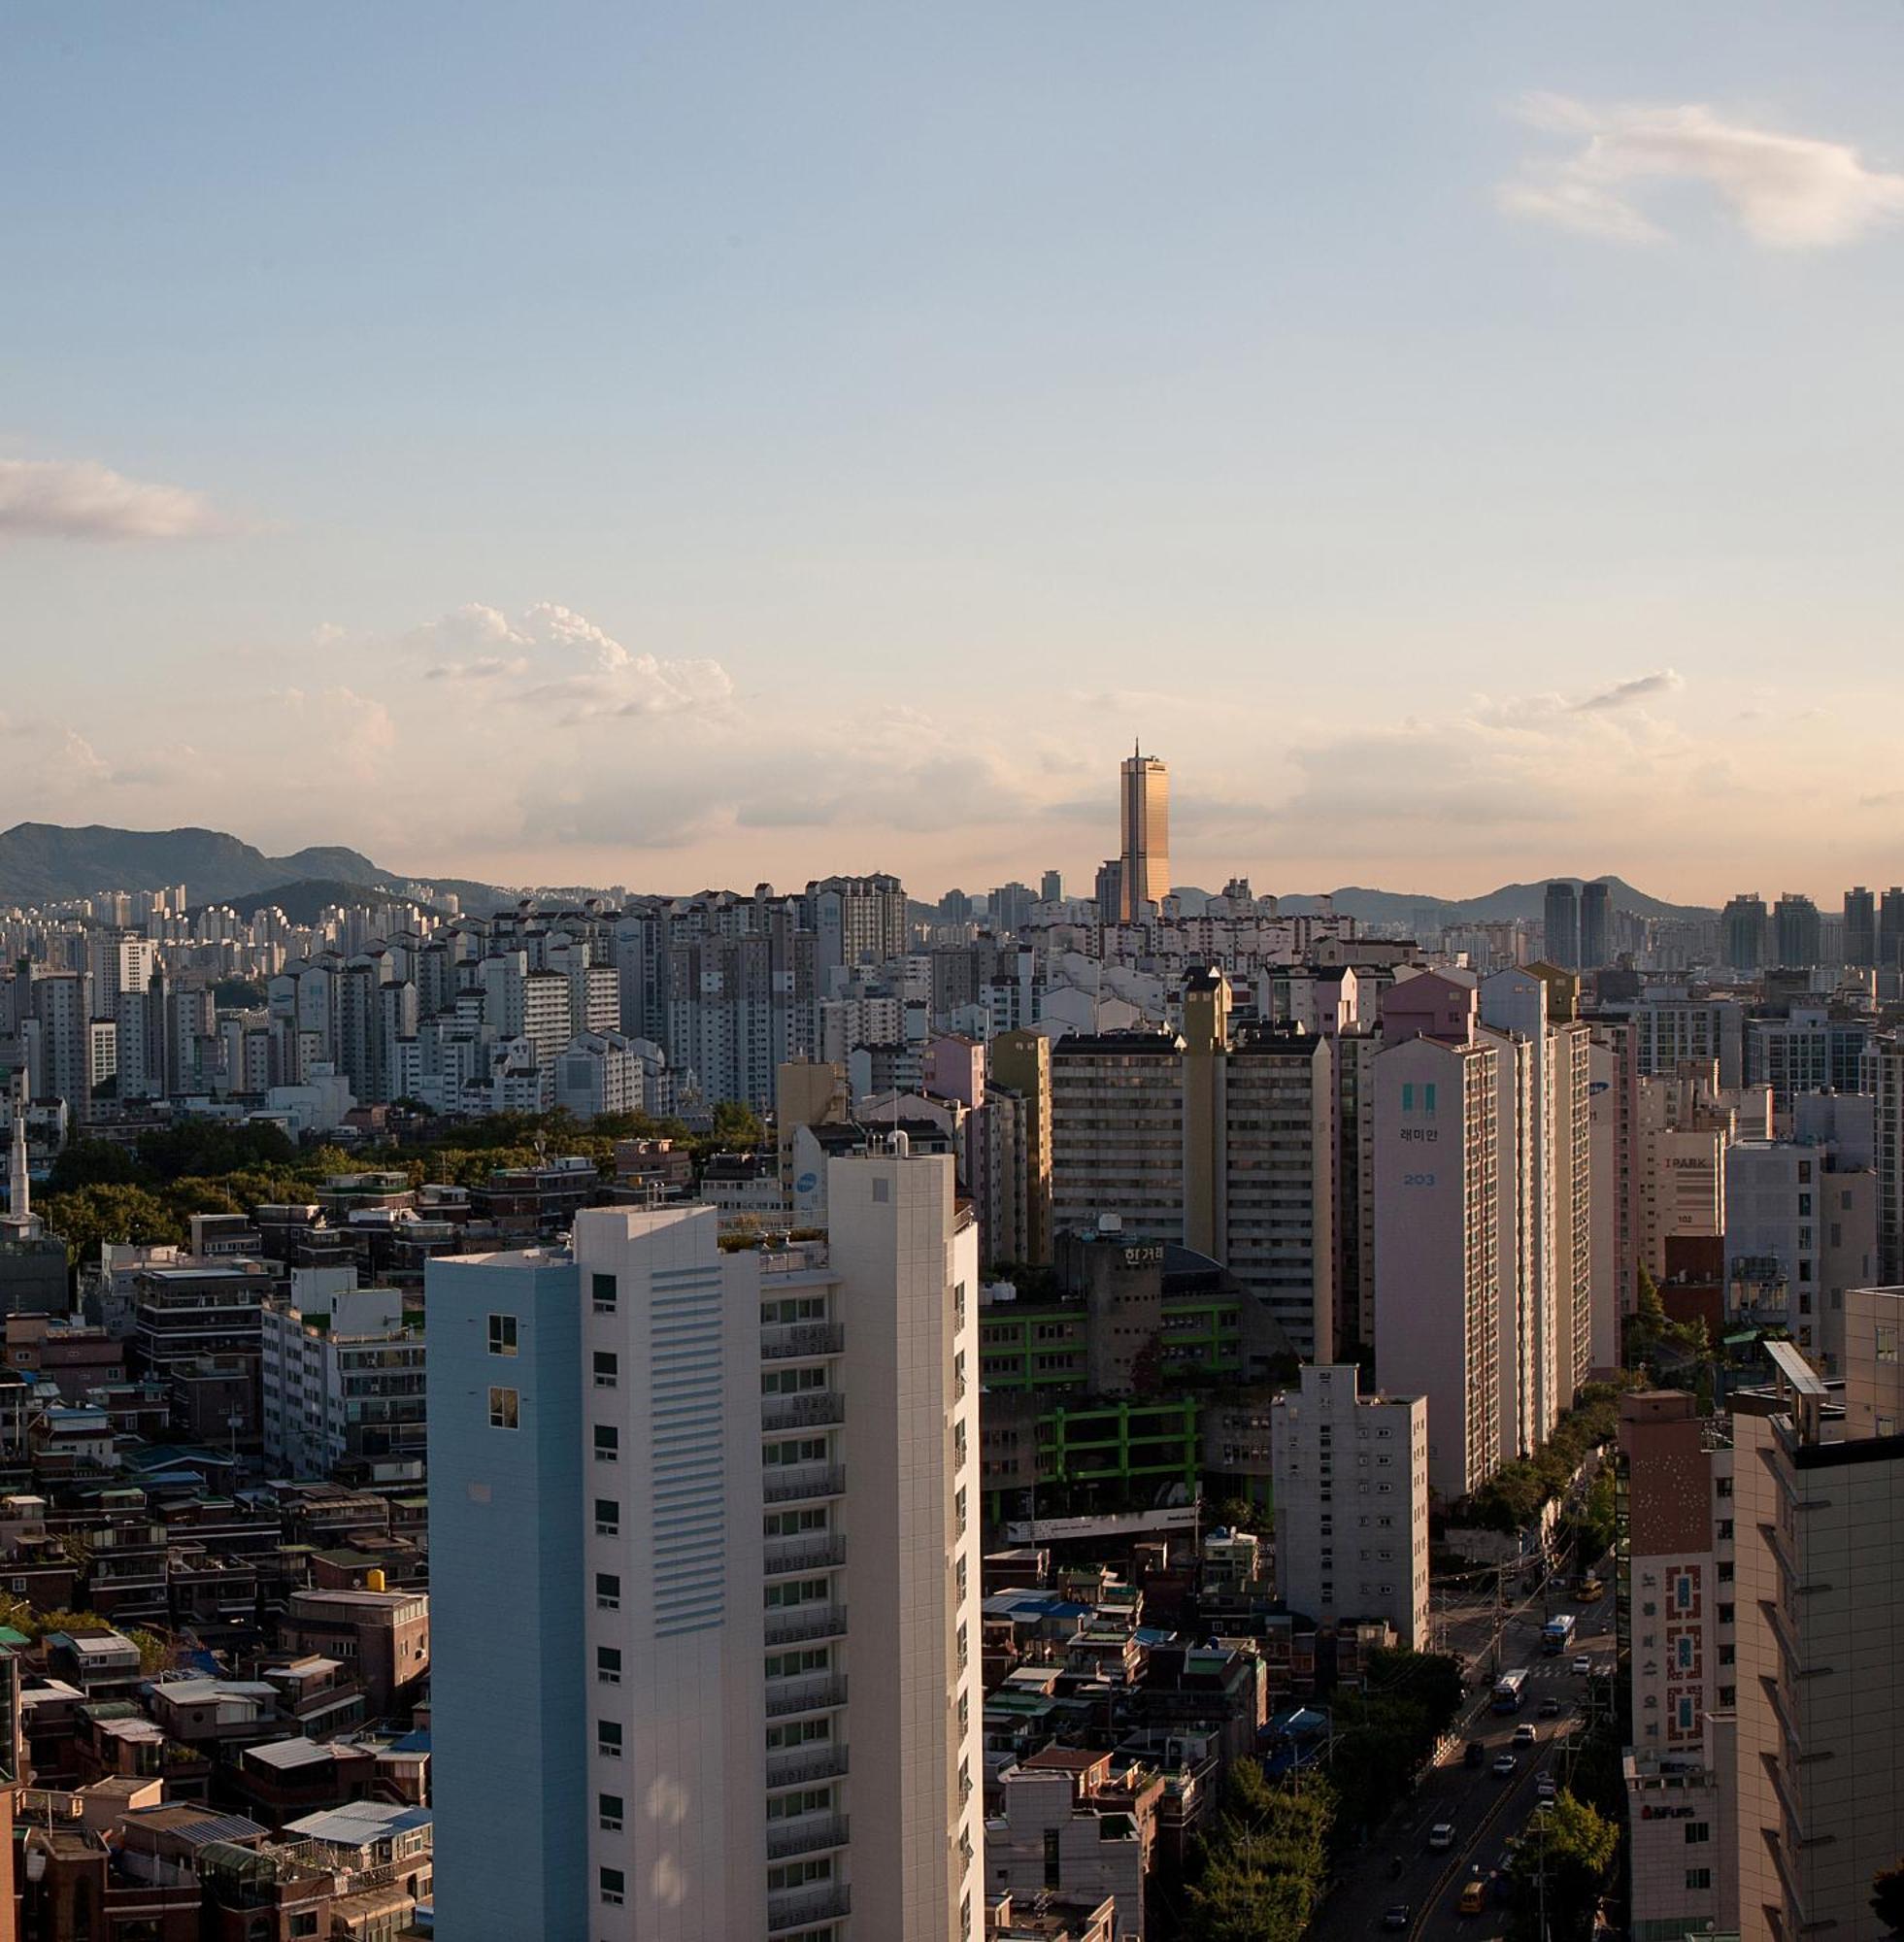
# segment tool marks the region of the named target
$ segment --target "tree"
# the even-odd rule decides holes
[[[1904,1859],[1897,1864],[1878,1873],[1872,1881],[1871,1906],[1881,1922],[1894,1934],[1904,1933]]]
[[[71,1265],[96,1259],[102,1242],[149,1245],[181,1244],[186,1239],[186,1222],[163,1200],[144,1188],[133,1186],[90,1186],[70,1193],[50,1195],[40,1209],[49,1230],[65,1241]]]
[[[1509,1933],[1527,1942],[1541,1942],[1541,1915],[1544,1901],[1547,1936],[1553,1942],[1589,1942],[1599,1902],[1619,1849],[1619,1826],[1566,1790],[1539,1816],[1517,1851],[1511,1870],[1515,1894]]]
[[[91,1186],[135,1184],[146,1178],[133,1155],[123,1145],[101,1139],[81,1139],[64,1148],[54,1158],[49,1177],[49,1190],[55,1193],[71,1192]]]
[[[1305,1784],[1300,1793],[1271,1788],[1256,1761],[1234,1761],[1223,1783],[1224,1812],[1201,1850],[1201,1875],[1189,1890],[1186,1936],[1193,1942],[1298,1942],[1308,1925],[1326,1879],[1326,1848],[1333,1821],[1334,1797],[1328,1783],[1319,1778]]]
[[[758,1114],[744,1101],[722,1101],[714,1106],[712,1118],[713,1136],[720,1150],[756,1151],[768,1144],[767,1128]]]
[[[162,1183],[187,1176],[214,1176],[252,1165],[280,1165],[296,1160],[296,1149],[282,1127],[268,1122],[248,1122],[235,1124],[206,1120],[187,1120],[140,1134],[138,1149],[141,1165]]]

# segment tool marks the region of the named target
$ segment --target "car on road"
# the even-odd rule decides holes
[[[1514,1747],[1531,1747],[1537,1743],[1538,1735],[1534,1724],[1523,1722],[1516,1726],[1512,1737]]]
[[[1557,1796],[1557,1784],[1551,1774],[1544,1773],[1538,1777],[1536,1785],[1537,1797],[1542,1803],[1553,1802]]]
[[[1445,1822],[1434,1825],[1430,1829],[1427,1839],[1427,1845],[1430,1850],[1443,1851],[1453,1847],[1456,1831],[1453,1824]]]
[[[1485,1764],[1486,1757],[1486,1743],[1479,1739],[1470,1739],[1466,1744],[1464,1751],[1464,1763],[1471,1767],[1478,1767]]]
[[[1562,1710],[1561,1702],[1556,1698],[1546,1698],[1541,1701],[1537,1709],[1537,1714],[1540,1719],[1553,1719],[1559,1717]]]
[[[1382,1928],[1390,1931],[1406,1931],[1412,1926],[1413,1910],[1410,1904],[1395,1904],[1386,1910],[1382,1919]]]
[[[1458,1913],[1463,1916],[1479,1915],[1485,1911],[1487,1900],[1488,1883],[1484,1877],[1476,1876],[1464,1884],[1458,1902]]]
[[[1572,1673],[1578,1677],[1590,1677],[1593,1670],[1593,1664],[1590,1657],[1583,1655],[1575,1657],[1572,1662]]]
[[[1492,1763],[1492,1772],[1496,1775],[1504,1778],[1512,1776],[1518,1770],[1519,1760],[1513,1753],[1503,1753]]]

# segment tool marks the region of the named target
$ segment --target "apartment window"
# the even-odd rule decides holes
[[[968,1629],[966,1624],[961,1623],[956,1631],[956,1663],[958,1670],[962,1671],[967,1667],[969,1657]]]
[[[966,1490],[962,1487],[955,1491],[954,1508],[955,1534],[962,1537],[967,1530],[968,1514]]]
[[[618,1357],[614,1352],[597,1352],[593,1356],[593,1375],[595,1388],[616,1389],[618,1381]]]
[[[960,1691],[956,1705],[957,1738],[962,1740],[969,1729],[969,1718],[970,1712],[969,1693]]]
[[[512,1315],[490,1314],[487,1319],[488,1354],[495,1356],[516,1356],[518,1349],[518,1318]]]
[[[618,1306],[618,1278],[613,1274],[596,1272],[591,1275],[591,1291],[594,1311],[599,1314],[613,1314]]]
[[[488,1390],[488,1407],[490,1426],[516,1431],[519,1424],[519,1392],[512,1388],[491,1387]]]
[[[1722,1541],[1731,1541],[1734,1536],[1734,1522],[1731,1518],[1718,1521],[1717,1529],[1717,1535]]]
[[[1680,1669],[1689,1671],[1693,1668],[1695,1654],[1694,1639],[1689,1635],[1683,1635],[1676,1640],[1677,1662]]]
[[[597,1677],[600,1683],[618,1685],[621,1682],[621,1653],[618,1648],[598,1647],[596,1653]]]
[[[828,1454],[828,1440],[824,1436],[767,1443],[763,1448],[762,1460],[766,1465],[787,1465],[824,1461]]]
[[[613,1425],[597,1424],[593,1428],[593,1451],[596,1461],[614,1462],[618,1460],[618,1429]]]
[[[829,1812],[836,1803],[832,1788],[818,1788],[797,1791],[769,1798],[766,1807],[766,1820],[771,1821],[797,1818],[801,1815]]]
[[[1711,1869],[1704,1867],[1686,1870],[1686,1887],[1688,1892],[1709,1891],[1712,1885]]]
[[[614,1611],[620,1608],[620,1581],[618,1574],[596,1573],[595,1578],[595,1592],[598,1609]]]
[[[1731,1583],[1734,1579],[1734,1566],[1732,1562],[1727,1560],[1722,1560],[1718,1563],[1717,1570],[1718,1581],[1722,1584]]]
[[[606,1758],[622,1758],[623,1740],[623,1728],[619,1724],[604,1720],[597,1723],[597,1748],[600,1755]]]
[[[596,1499],[595,1504],[595,1529],[598,1536],[614,1538],[619,1535],[619,1508],[618,1500]]]
[[[813,1743],[830,1741],[832,1737],[831,1721],[824,1717],[782,1725],[770,1726],[766,1729],[765,1744],[768,1752],[787,1750]]]
[[[618,1906],[623,1904],[625,1897],[625,1878],[622,1870],[603,1866],[599,1872],[601,1899],[605,1904]]]
[[[767,1679],[787,1678],[827,1671],[830,1666],[830,1648],[822,1647],[767,1655],[764,1664],[764,1675]]]
[[[824,1366],[814,1365],[783,1370],[769,1371],[762,1374],[760,1382],[762,1395],[768,1395],[823,1390],[827,1385],[827,1375]]]
[[[1878,1323],[1875,1330],[1876,1339],[1875,1348],[1876,1359],[1882,1363],[1896,1363],[1899,1358],[1898,1328],[1893,1324]]]
[[[889,1200],[890,1181],[883,1177],[876,1177],[872,1183],[872,1198],[875,1204],[886,1204]]]
[[[1707,1822],[1690,1822],[1686,1825],[1685,1837],[1687,1845],[1699,1845],[1708,1843],[1710,1839],[1710,1827]]]
[[[833,1864],[830,1857],[769,1867],[766,1885],[770,1893],[783,1892],[832,1880]]]
[[[1718,1647],[1718,1656],[1720,1664],[1727,1666],[1734,1665],[1736,1658],[1736,1645],[1729,1643],[1723,1643]]]
[[[620,1832],[624,1824],[624,1804],[621,1796],[602,1792],[598,1797],[598,1823],[602,1831]]]
[[[1043,1876],[1045,1889],[1053,1891],[1061,1888],[1061,1831],[1055,1827],[1043,1830]]]
[[[962,1604],[966,1596],[968,1585],[968,1559],[962,1553],[955,1560],[955,1587],[957,1599]]]
[[[1694,1726],[1694,1703],[1690,1695],[1680,1695],[1677,1704],[1677,1723],[1680,1732],[1689,1732]]]

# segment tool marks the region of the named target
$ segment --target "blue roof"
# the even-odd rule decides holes
[[[431,1733],[429,1728],[417,1728],[391,1744],[390,1752],[403,1754],[428,1754],[431,1750]]]

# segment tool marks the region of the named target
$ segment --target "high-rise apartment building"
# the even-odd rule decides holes
[[[1407,1650],[1426,1649],[1429,1618],[1427,1402],[1423,1396],[1360,1395],[1355,1365],[1307,1365],[1302,1369],[1300,1390],[1279,1392],[1270,1407],[1278,1593],[1288,1607],[1319,1622],[1386,1618]]]
[[[1878,964],[1878,924],[1876,899],[1868,888],[1858,885],[1845,893],[1843,907],[1843,954],[1845,964],[1855,967],[1868,967]]]
[[[812,929],[818,938],[818,963],[822,986],[827,972],[863,963],[883,964],[905,954],[909,935],[906,894],[899,879],[888,874],[879,873],[861,877],[835,877],[808,884],[805,895]]]
[[[1904,1289],[1855,1289],[1846,1295],[1845,1385],[1841,1406],[1792,1343],[1767,1343],[1778,1376],[1769,1397],[1737,1397],[1734,1410],[1737,1664],[1736,1798],[1739,1934],[1749,1942],[1828,1934],[1855,1942],[1876,1942],[1887,1931],[1870,1906],[1872,1878],[1904,1854],[1904,1790],[1897,1785],[1898,1711],[1904,1700],[1904,1642],[1897,1587],[1904,1579],[1904,1403],[1899,1343],[1904,1322]]]
[[[1026,1253],[1013,1256],[1037,1265],[1051,1261],[1052,1245],[1052,1041],[1042,1033],[1023,1029],[997,1034],[988,1044],[987,1102],[1001,1089],[1022,1102],[1021,1130],[1016,1143],[1022,1179],[1023,1241]]]
[[[1566,970],[1579,969],[1581,962],[1580,905],[1576,887],[1571,882],[1553,881],[1547,886],[1544,904],[1544,954],[1548,961]]]
[[[1606,881],[1590,881],[1581,885],[1579,909],[1579,970],[1599,970],[1612,959],[1611,887]]]
[[[1878,963],[1881,968],[1897,969],[1904,961],[1904,887],[1893,887],[1883,892],[1880,902],[1878,924]]]
[[[1620,1362],[1621,1321],[1636,1307],[1639,1250],[1643,1215],[1639,1146],[1638,1074],[1631,1023],[1623,1018],[1598,1016],[1589,1020],[1589,1142],[1591,1247],[1591,1366],[1609,1368]]]
[[[1118,888],[1119,920],[1127,923],[1141,921],[1147,904],[1159,904],[1171,890],[1168,821],[1169,791],[1167,766],[1157,758],[1142,756],[1141,745],[1120,764],[1120,847]]]
[[[1291,1024],[1231,1029],[1228,984],[1220,972],[1200,969],[1186,978],[1183,1033],[1134,1032],[1064,1037],[1052,1049],[1053,1231],[1086,1232],[1115,1215],[1134,1241],[1176,1241],[1218,1261],[1266,1304],[1293,1349],[1304,1357],[1334,1355],[1339,1323],[1336,1299],[1334,1061],[1329,1040]]]
[[[557,1942],[724,1942],[727,1937],[978,1942],[983,1924],[977,1482],[977,1243],[946,1156],[911,1156],[900,1151],[831,1160],[827,1174],[829,1246],[778,1255],[721,1252],[713,1208],[584,1210],[569,1249],[432,1262],[426,1309],[435,1377],[431,1416],[434,1732],[445,1758],[436,1827],[441,1920],[473,1942],[535,1933]],[[491,1609],[498,1573],[535,1578],[528,1617],[498,1627]],[[519,1765],[505,1791],[484,1768],[505,1745]],[[499,1888],[492,1861],[508,1844],[510,1881]]]
[[[1788,892],[1781,896],[1774,908],[1773,922],[1775,963],[1779,968],[1803,969],[1820,962],[1820,917],[1813,899],[1797,893]]]
[[[1503,1448],[1503,1319],[1516,1226],[1514,1143],[1518,1091],[1515,1041],[1490,1034],[1460,1040],[1421,1035],[1391,1044],[1375,1058],[1375,1332],[1377,1380],[1384,1391],[1425,1394],[1428,1413],[1428,1477],[1445,1502],[1465,1496],[1493,1474],[1510,1451]]]
[[[1766,965],[1770,952],[1770,928],[1767,908],[1762,898],[1755,893],[1745,893],[1731,898],[1723,909],[1720,921],[1721,954],[1726,966],[1738,973],[1754,973]]]

